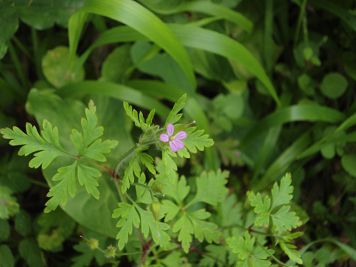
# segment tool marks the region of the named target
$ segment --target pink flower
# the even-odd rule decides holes
[[[174,128],[173,124],[168,124],[167,127],[167,134],[164,133],[160,135],[160,139],[161,141],[166,143],[169,142],[170,147],[173,152],[175,152],[184,148],[184,144],[183,140],[187,137],[187,133],[184,131],[180,131],[176,134],[174,136]]]

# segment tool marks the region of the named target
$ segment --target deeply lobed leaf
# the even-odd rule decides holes
[[[129,236],[132,234],[133,228],[133,227],[138,228],[140,223],[140,218],[138,213],[134,205],[131,205],[127,203],[119,203],[118,208],[116,208],[113,212],[112,217],[115,218],[119,218],[119,220],[116,226],[120,228],[120,229],[116,237],[118,241],[118,247],[121,251],[122,250],[128,241]]]
[[[1,129],[0,132],[3,136],[3,138],[10,140],[10,145],[15,146],[22,146],[19,151],[19,155],[27,156],[33,153],[34,157],[30,162],[29,166],[33,168],[37,168],[41,166],[44,169],[48,167],[55,159],[61,156],[69,156],[63,149],[59,141],[59,137],[58,128],[51,125],[51,123],[45,120],[44,120],[42,124],[42,129],[39,133],[36,127],[27,122],[26,127],[26,133],[17,127]]]
[[[136,111],[133,107],[126,102],[125,102],[123,103],[124,109],[128,117],[134,122],[135,126],[139,128],[144,132],[146,132],[150,128],[154,117],[155,111],[156,110],[152,109],[145,120],[143,113],[140,111],[141,112]]]
[[[214,171],[204,172],[198,177],[196,181],[197,187],[197,193],[195,198],[197,202],[198,201],[204,202],[214,206],[223,201],[227,193],[228,189],[226,187],[227,179],[229,172],[219,170],[215,172]]]
[[[205,131],[201,129],[199,130],[195,127],[191,127],[186,129],[187,134],[187,138],[184,141],[184,145],[185,147],[177,152],[180,157],[189,158],[190,158],[190,153],[196,153],[199,151],[204,151],[206,147],[207,148],[213,146],[214,142]]]

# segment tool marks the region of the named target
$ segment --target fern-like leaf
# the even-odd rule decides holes
[[[116,237],[118,241],[118,247],[121,251],[127,243],[129,237],[132,233],[134,227],[138,229],[140,222],[140,218],[138,213],[134,205],[131,205],[127,203],[120,203],[118,207],[114,211],[112,217],[115,218],[119,218],[119,220],[116,226],[120,229]]]
[[[180,112],[184,107],[186,103],[187,97],[187,96],[188,95],[184,94],[176,101],[172,109],[168,115],[165,124],[166,127],[169,123],[174,124],[179,121],[182,116],[182,112],[181,114]]]
[[[186,129],[187,137],[184,141],[184,148],[178,151],[177,153],[180,157],[189,158],[190,158],[190,153],[196,153],[199,151],[204,151],[205,149],[206,148],[211,147],[214,143],[213,139],[210,138],[208,134],[207,135],[203,129],[198,130],[197,127],[191,127]]]
[[[135,126],[141,129],[142,129],[143,132],[145,132],[149,129],[150,129],[154,116],[155,112],[155,110],[151,110],[149,114],[145,120],[143,113],[141,111],[139,112],[126,102],[123,103],[124,109],[129,118],[134,122]]]
[[[10,145],[15,146],[22,146],[19,151],[19,155],[23,156],[27,156],[31,154],[34,156],[29,163],[30,168],[37,168],[41,166],[45,169],[57,158],[61,156],[68,156],[68,154],[64,151],[62,146],[59,141],[58,127],[53,127],[50,122],[44,120],[42,124],[42,129],[39,133],[36,127],[31,125],[30,123],[26,123],[26,133],[17,127],[1,129],[0,131],[4,138],[10,140]]]

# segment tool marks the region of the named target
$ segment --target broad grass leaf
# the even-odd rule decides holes
[[[196,85],[195,78],[190,60],[186,52],[181,43],[177,40],[175,36],[165,23],[163,23],[160,19],[147,9],[135,1],[125,0],[102,1],[100,0],[91,0],[86,1],[82,11],[96,14],[108,17],[128,25],[133,29],[142,34],[162,48],[173,57],[183,70],[193,86],[194,88]],[[80,39],[74,34],[70,34],[71,39],[78,41]],[[72,46],[76,47],[78,43],[74,42],[71,42]],[[74,28],[69,31],[75,32]]]

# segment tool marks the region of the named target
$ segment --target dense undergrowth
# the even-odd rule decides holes
[[[208,266],[240,266],[253,267],[276,266],[356,266],[356,131],[355,81],[356,77],[356,4],[351,0],[210,0],[85,0],[0,0],[0,183],[0,266],[54,266]]]

